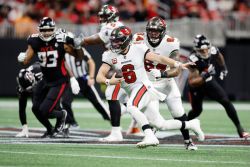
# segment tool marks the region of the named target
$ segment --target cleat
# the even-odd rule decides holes
[[[115,134],[111,132],[111,134],[106,137],[102,138],[101,138],[97,141],[104,142],[119,142],[123,141],[123,137],[121,133],[120,134],[118,133]]]
[[[76,130],[80,129],[80,125],[79,127],[78,123],[74,122],[76,123],[72,123],[69,128],[71,130]]]
[[[66,124],[64,129],[62,130],[62,134],[64,138],[69,138],[69,126],[71,125],[67,124]]]
[[[57,133],[62,131],[64,129],[65,125],[65,123],[67,115],[67,111],[66,110],[62,110],[63,114],[62,118],[56,122],[55,129],[54,131]]]
[[[243,132],[240,134],[240,138],[245,138],[246,139],[250,137],[250,134],[247,132]]]
[[[190,130],[192,130],[196,135],[198,139],[198,141],[203,141],[205,140],[205,136],[202,130],[201,129],[200,124],[200,120],[196,119],[193,119],[189,121],[190,125]]]
[[[159,140],[153,135],[149,135],[151,136],[145,136],[143,140],[135,145],[137,146],[135,147],[140,148],[145,148],[151,146],[155,146],[159,145]]]
[[[191,141],[193,140],[188,140],[190,141],[184,142],[184,147],[185,145],[186,150],[190,150],[194,151],[198,149],[196,145]]]
[[[47,131],[40,137],[43,138],[52,138],[56,136],[58,134],[56,133],[55,132],[53,128],[50,132],[48,131]]]
[[[28,129],[27,125],[23,125],[22,130],[22,131],[18,133],[15,137],[24,137],[28,138],[29,137],[28,133]]]

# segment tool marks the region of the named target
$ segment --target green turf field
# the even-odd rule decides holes
[[[80,167],[91,166],[97,167],[101,166],[110,167],[116,166],[123,167],[134,166],[138,167],[145,166],[164,166],[179,167],[183,166],[202,167],[212,166],[227,167],[250,166],[250,141],[239,140],[234,127],[222,107],[215,103],[205,103],[204,110],[200,118],[202,124],[202,128],[207,136],[216,134],[231,137],[224,140],[234,139],[238,142],[235,144],[217,144],[201,143],[197,143],[199,149],[196,151],[188,151],[184,149],[182,142],[177,141],[173,144],[161,144],[157,147],[151,147],[144,149],[137,149],[134,144],[141,139],[136,139],[130,143],[125,142],[117,144],[115,143],[110,144],[94,142],[95,143],[84,142],[84,137],[76,139],[79,141],[75,143],[70,139],[66,139],[62,142],[54,141],[56,142],[44,141],[38,138],[24,139],[18,139],[14,138],[16,131],[10,133],[6,136],[3,128],[20,128],[20,124],[18,116],[18,104],[16,99],[0,99],[0,125],[2,133],[0,129],[0,167],[20,166],[25,167],[32,166],[41,166],[45,167],[58,166]],[[76,100],[73,105],[78,123],[80,124],[81,130],[103,131],[107,134],[110,127],[109,123],[102,120],[101,116],[96,112],[88,102],[80,100]],[[250,132],[250,104],[246,103],[237,103],[236,106],[241,121],[246,130]],[[27,108],[27,119],[29,127],[36,128],[42,127],[35,118],[30,109],[30,102]],[[122,117],[122,123],[123,131],[126,131],[130,122],[129,114]],[[166,107],[162,105],[161,112],[165,118],[170,118]],[[191,107],[187,104],[184,104],[186,111]],[[164,139],[159,141],[162,143]],[[219,139],[220,142],[224,139]]]

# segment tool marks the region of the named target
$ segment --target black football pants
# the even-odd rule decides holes
[[[236,111],[232,103],[231,103],[224,90],[218,83],[215,79],[212,79],[212,80],[206,83],[202,86],[197,88],[191,88],[190,86],[190,92],[189,96],[192,108],[190,112],[188,114],[188,120],[194,119],[200,115],[203,109],[202,106],[203,100],[205,96],[208,96],[209,98],[218,102],[224,107],[228,116],[232,121],[237,128],[237,130],[240,126],[240,122]]]

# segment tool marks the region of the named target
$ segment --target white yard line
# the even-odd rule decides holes
[[[36,155],[40,155],[55,156],[74,157],[81,157],[94,158],[113,159],[122,159],[135,160],[154,161],[163,161],[182,162],[188,162],[206,164],[229,164],[242,165],[246,165],[250,164],[250,163],[245,162],[231,161],[224,161],[218,160],[220,161],[201,160],[193,160],[187,159],[189,160],[182,159],[184,160],[179,159],[161,158],[154,158],[146,157],[148,158],[141,157],[117,156],[113,156],[105,155],[107,156],[97,155],[78,154],[63,154],[55,153],[57,154],[50,153],[46,153],[28,152],[11,151],[5,150],[0,150],[0,153],[11,154],[17,154]]]
[[[85,100],[81,101],[79,100],[77,100],[73,102],[73,108],[83,109],[88,108],[93,108],[93,106],[90,102]],[[16,100],[0,100],[0,108],[17,108],[18,106],[18,101]],[[215,110],[224,110],[224,109],[219,103],[215,102],[205,102],[203,106],[204,109]],[[239,110],[245,110],[250,112],[250,103],[243,103],[237,102],[233,105]],[[185,109],[190,109],[190,104],[186,102],[184,102],[183,105]],[[167,107],[166,105],[161,103],[160,106],[161,109],[167,109]],[[31,107],[31,101],[28,101],[28,107]]]

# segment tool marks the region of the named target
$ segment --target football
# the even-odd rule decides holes
[[[122,78],[123,76],[122,71],[121,70],[117,70],[111,69],[107,74],[106,76],[109,80],[113,75],[115,73],[116,73],[115,77],[118,78]]]

